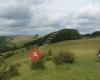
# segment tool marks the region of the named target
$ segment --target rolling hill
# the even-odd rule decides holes
[[[0,36],[0,54],[2,54],[9,51],[15,50],[20,48],[25,44],[28,42],[32,41],[36,39],[34,36]]]
[[[99,66],[100,68],[99,62],[97,62],[96,55],[97,51],[100,47],[100,38],[91,38],[93,39],[88,39],[74,40],[64,41],[57,43],[55,43],[51,44],[44,49],[41,49],[42,53],[44,53],[48,51],[48,50],[52,50],[56,55],[59,51],[70,51],[74,53],[76,57],[76,62],[73,64],[68,64],[56,66],[55,64],[50,61],[46,62],[45,67],[46,65],[46,69],[42,70],[31,70],[30,68],[30,64],[31,62],[28,56],[28,55],[32,49],[33,48],[29,49],[21,49],[16,51],[19,53],[6,59],[6,63],[10,65],[12,64],[16,64],[20,63],[19,71],[20,75],[21,76],[11,78],[11,80],[99,80],[100,78],[99,73],[100,75],[100,70]]]

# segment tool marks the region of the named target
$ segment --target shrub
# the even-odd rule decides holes
[[[70,52],[65,52],[61,51],[60,53],[53,55],[53,58],[52,59],[55,64],[59,64],[68,63],[73,63],[75,59],[74,54]]]
[[[6,54],[5,53],[4,58],[7,58],[12,56],[17,53],[13,52],[10,52]]]
[[[0,80],[8,80],[13,77],[18,76],[20,75],[16,66],[15,65],[11,65],[8,70],[3,71],[2,74],[1,76],[0,74]],[[6,69],[6,68],[5,67],[5,69]]]
[[[13,77],[13,76],[19,76],[18,68],[15,65],[11,65],[9,69],[9,74],[11,74],[11,77]],[[12,74],[11,73],[12,73]]]
[[[16,67],[20,67],[21,65],[21,63],[19,62],[15,64]]]
[[[45,60],[43,56],[39,61],[35,62],[32,62],[31,65],[31,69],[44,69],[45,68],[44,64],[45,66]]]
[[[48,56],[52,56],[53,54],[52,50],[49,50],[48,52]]]
[[[46,57],[46,61],[47,59],[48,61],[52,59],[53,53],[51,50],[49,50]]]

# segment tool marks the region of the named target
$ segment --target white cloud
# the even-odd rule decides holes
[[[57,30],[63,28],[79,28],[80,32],[84,33],[88,32],[92,32],[95,30],[99,30],[100,28],[100,3],[97,1],[96,0],[94,4],[92,1],[88,0],[0,0],[0,35],[7,34],[27,34],[34,34],[36,33],[43,34]],[[91,29],[93,30],[88,30]]]
[[[100,14],[99,16],[100,12],[100,3],[91,3],[81,9],[79,12],[78,16],[86,18],[84,17],[91,17],[96,19],[100,19]]]
[[[87,33],[92,32],[96,30],[100,30],[100,14],[99,16],[100,12],[100,3],[91,3],[85,6],[86,7],[81,8],[77,14],[75,20],[76,18],[77,24],[78,24],[81,31],[83,30],[86,34]]]

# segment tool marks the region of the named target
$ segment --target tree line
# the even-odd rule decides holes
[[[93,38],[100,36],[100,31],[96,31],[90,34],[86,34],[82,36],[84,37]]]
[[[73,29],[63,29],[59,31],[57,31],[57,33],[53,38],[52,40],[51,38],[51,43],[60,42],[61,41],[68,40],[72,40],[81,39],[81,35],[80,34],[77,30]],[[43,37],[39,38],[36,40],[26,43],[24,46],[25,47],[33,45],[36,45],[41,46],[50,36],[51,35],[55,33],[54,31],[53,33],[51,33]]]
[[[0,36],[0,54],[8,51],[15,50],[17,48],[15,44],[12,44],[8,42],[8,38],[5,36]]]
[[[83,35],[79,33],[76,29],[64,29],[54,32],[51,33],[46,35],[43,37],[37,38],[34,40],[24,44],[23,46],[19,47],[18,47],[14,44],[9,43],[8,41],[8,37],[4,36],[0,36],[0,56],[1,54],[2,53],[14,50],[19,49],[25,47],[25,48],[35,45],[39,46],[43,45],[43,44],[50,36],[51,35],[55,33],[57,33],[53,38],[53,40],[52,38],[50,43],[60,42],[61,41],[68,40],[72,40],[81,39],[83,37],[93,38],[99,36],[100,36],[100,31],[96,31],[90,34],[85,34]]]

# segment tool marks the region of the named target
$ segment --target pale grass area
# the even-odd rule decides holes
[[[22,45],[26,43],[34,40],[34,36],[14,36],[10,42],[16,44],[18,46]]]

